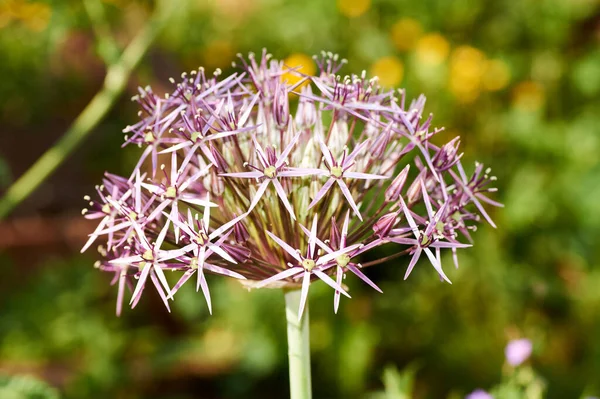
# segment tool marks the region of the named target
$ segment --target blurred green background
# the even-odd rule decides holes
[[[121,149],[121,129],[136,121],[136,107],[129,100],[138,86],[150,84],[157,93],[170,89],[168,78],[203,65],[211,71],[220,66],[227,72],[237,53],[260,52],[263,47],[290,64],[303,64],[307,74],[315,70],[309,56],[326,49],[350,60],[342,72],[378,74],[383,85],[405,87],[410,98],[425,92],[436,126],[446,126],[445,141],[460,134],[466,159],[491,166],[498,177],[498,199],[507,205],[493,214],[499,229],[484,225],[474,234],[475,247],[460,252],[461,269],[451,269],[451,259],[444,260],[454,285],[441,284],[429,267],[417,268],[408,281],[402,281],[407,259],[371,268],[368,273],[384,291],[383,296],[350,279],[353,300],[342,300],[340,315],[333,315],[331,290],[318,284],[310,293],[314,398],[363,398],[383,389],[382,375],[387,365],[416,370],[415,398],[460,398],[477,387],[488,388],[501,379],[504,346],[510,338],[528,337],[535,343],[532,364],[547,382],[547,398],[579,398],[583,393],[600,395],[600,61],[600,1],[596,0],[336,0],[183,0],[131,78],[125,94],[87,140],[66,163],[0,225],[0,370],[0,398],[282,398],[288,395],[283,297],[279,291],[261,290],[248,293],[235,282],[211,278],[215,315],[209,316],[202,296],[186,285],[168,314],[158,297],[145,296],[137,310],[114,316],[115,291],[108,276],[93,269],[93,254],[79,255],[79,249],[91,227],[78,213],[105,170],[128,175],[140,152],[134,148]],[[60,136],[103,84],[105,68],[89,16],[79,0],[0,0],[0,194]],[[155,5],[151,1],[106,0],[102,2],[111,33],[121,49],[145,24]],[[22,388],[7,389],[6,377]]]

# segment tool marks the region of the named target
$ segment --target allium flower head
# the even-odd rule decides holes
[[[343,278],[352,275],[381,293],[379,287],[365,274],[364,268],[406,255],[406,279],[424,255],[442,281],[451,282],[442,265],[441,250],[451,250],[457,266],[456,250],[470,246],[471,233],[482,218],[493,224],[483,205],[502,206],[486,196],[495,178],[479,163],[470,177],[462,164],[458,137],[439,147],[430,141],[444,129],[432,127],[432,115],[424,116],[425,96],[407,102],[404,91],[382,90],[375,78],[367,79],[366,74],[341,76],[337,73],[346,62],[327,52],[315,59],[321,71],[315,76],[306,76],[263,53],[240,59],[238,71],[223,79],[219,70],[211,76],[202,68],[183,75],[170,94],[160,97],[149,88],[142,89],[134,99],[140,106],[140,122],[126,128],[125,143],[142,147],[141,158],[129,177],[106,176],[90,206],[83,211],[87,218],[99,220],[98,228],[92,232],[84,250],[101,238],[99,269],[114,273],[118,289],[117,313],[121,310],[127,286],[133,291],[129,304],[135,306],[149,284],[153,285],[167,306],[181,286],[195,274],[197,284],[211,309],[211,297],[204,273],[215,273],[240,280],[248,288],[273,287],[302,289],[301,314],[311,285],[320,280],[332,287],[336,312],[342,295],[350,297]],[[360,255],[386,244],[395,254],[361,264]],[[164,271],[180,271],[180,278],[172,287]],[[295,84],[287,83],[286,76],[298,76]]]
[[[518,340],[513,340],[508,343],[505,349],[505,356],[507,361],[511,366],[515,367],[520,365],[527,360],[530,356],[532,352],[533,347],[532,342],[528,339],[516,339]]]

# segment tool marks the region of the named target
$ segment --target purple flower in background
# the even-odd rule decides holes
[[[272,287],[301,290],[300,316],[307,300],[310,284],[322,281],[334,289],[334,311],[338,311],[341,295],[351,297],[342,282],[346,274],[357,278],[381,293],[380,289],[367,275],[366,268],[403,256],[403,261],[388,265],[405,269],[407,278],[425,256],[441,280],[451,281],[441,265],[441,252],[450,250],[457,265],[457,251],[471,245],[471,233],[482,220],[494,224],[484,206],[502,206],[486,196],[495,191],[490,171],[477,162],[471,176],[463,164],[459,138],[448,137],[445,144],[438,135],[444,129],[432,127],[432,116],[424,117],[425,96],[408,102],[404,91],[386,90],[364,72],[358,75],[337,75],[345,61],[328,52],[317,58],[318,76],[307,76],[275,60],[265,50],[259,58],[251,53],[231,76],[222,78],[220,70],[209,76],[203,68],[181,75],[172,92],[160,98],[149,88],[139,90],[140,121],[126,128],[125,143],[141,147],[141,156],[129,178],[106,174],[94,200],[86,196],[85,218],[99,221],[83,250],[100,240],[98,269],[112,273],[117,292],[117,314],[121,312],[127,289],[134,291],[129,304],[136,306],[146,286],[154,286],[167,308],[181,286],[195,274],[197,290],[201,288],[210,311],[212,305],[205,272],[236,279],[248,288]],[[523,361],[530,352],[525,357],[506,353],[510,363]],[[285,76],[297,75],[301,81],[290,85]],[[387,257],[371,250],[386,245]],[[360,257],[367,252],[373,260],[360,264]],[[171,282],[169,270],[180,274]]]
[[[508,343],[505,349],[505,356],[507,361],[511,366],[515,367],[520,365],[529,358],[532,352],[532,342],[528,339],[516,339],[518,340],[513,340]]]
[[[487,392],[481,389],[477,389],[465,397],[465,399],[494,399],[492,395],[491,395]]]

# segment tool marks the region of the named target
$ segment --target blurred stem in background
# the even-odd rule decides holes
[[[301,290],[298,289],[294,290],[285,291],[285,298],[287,325],[288,351],[289,366],[290,396],[291,399],[308,399],[312,398],[311,383],[310,349],[309,332],[309,311],[307,303],[301,318],[299,318],[298,311],[301,298]]]
[[[119,47],[113,39],[103,6],[100,0],[84,0],[83,4],[90,19],[92,28],[96,37],[97,43],[97,49],[98,53],[105,63],[107,65],[112,65],[117,63],[119,58]]]
[[[118,58],[118,47],[111,38],[109,27],[104,18],[104,12],[98,0],[87,0],[85,4],[86,9],[90,16],[98,42],[99,53],[107,65],[107,72],[102,89],[98,92],[56,144],[47,151],[8,189],[4,197],[0,199],[0,220],[6,217],[15,207],[32,193],[67,157],[97,125],[113,106],[124,90],[132,72],[154,41],[160,31],[166,24],[172,12],[180,1],[158,1],[153,14],[142,30],[137,34]]]

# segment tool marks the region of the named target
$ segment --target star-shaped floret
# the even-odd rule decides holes
[[[498,202],[491,200],[481,193],[484,192],[493,192],[497,190],[493,188],[485,188],[489,183],[495,180],[494,176],[489,176],[490,170],[483,171],[483,164],[479,163],[476,163],[475,171],[471,179],[468,179],[460,161],[456,165],[460,175],[460,177],[455,174],[453,170],[449,170],[449,172],[455,180],[456,184],[460,186],[465,196],[469,198],[475,205],[481,214],[492,227],[496,228],[495,224],[484,208],[480,201],[480,200],[497,207],[503,207],[504,205]]]
[[[189,261],[191,268],[180,280],[170,294],[173,295],[182,284],[189,279],[193,273],[197,271],[198,280],[196,289],[197,291],[201,288],[206,300],[209,311],[212,315],[212,307],[210,293],[204,274],[205,268],[216,273],[223,274],[241,279],[246,279],[242,275],[217,266],[205,262],[208,257],[214,253],[223,259],[234,264],[237,264],[236,260],[221,247],[224,242],[231,233],[234,225],[247,215],[245,214],[239,216],[209,234],[210,214],[210,207],[205,207],[202,220],[198,220],[197,215],[194,221],[191,212],[188,208],[188,218],[187,223],[182,222],[179,218],[167,215],[176,227],[181,229],[187,236],[191,242],[180,250],[185,254],[191,251],[193,255]],[[218,241],[214,242],[212,241],[220,236]]]
[[[200,149],[207,159],[212,163],[217,163],[208,145],[211,141],[219,140],[256,129],[254,125],[246,126],[253,108],[259,96],[258,94],[253,97],[251,101],[241,107],[237,117],[233,111],[233,102],[230,95],[219,102],[214,110],[203,100],[204,108],[211,114],[207,119],[196,109],[195,105],[190,105],[191,109],[186,112],[181,111],[181,117],[184,125],[177,130],[182,139],[179,143],[160,152],[163,153],[174,152],[191,147],[193,148],[186,150],[187,154],[184,162],[188,162],[191,157]]]
[[[101,219],[93,233],[89,235],[89,239],[84,245],[81,250],[82,253],[90,247],[104,230],[108,229],[107,249],[110,250],[113,244],[113,232],[111,229],[115,226],[115,221],[120,215],[118,209],[111,205],[110,199],[117,199],[118,204],[122,204],[129,200],[133,193],[133,187],[127,180],[118,178],[117,176],[106,174],[103,185],[95,187],[101,200],[99,201],[92,201],[88,195],[83,198],[89,202],[90,208],[84,209],[82,213],[86,219]]]
[[[145,160],[150,156],[152,163],[152,177],[156,176],[159,150],[167,145],[177,143],[178,139],[173,137],[167,137],[163,136],[164,132],[168,130],[176,119],[177,115],[184,109],[184,105],[179,107],[164,116],[161,115],[164,109],[168,109],[168,104],[164,104],[164,100],[157,99],[154,111],[154,115],[142,121],[140,125],[126,127],[124,133],[135,132],[130,138],[126,138],[126,144],[133,143],[141,147],[145,145],[146,147],[137,163],[129,180],[133,180],[136,173],[141,167]]]
[[[291,246],[269,231],[267,233],[278,245],[294,259],[296,263],[287,263],[290,268],[262,281],[256,285],[256,289],[262,287],[276,281],[302,275],[302,284],[301,297],[299,309],[299,318],[301,318],[307,298],[311,277],[315,276],[340,293],[350,298],[350,296],[342,287],[323,271],[332,266],[336,259],[341,256],[351,252],[361,245],[353,245],[321,256],[316,250],[317,240],[317,215],[314,215],[311,231],[305,230],[308,237],[308,247],[306,252],[306,256],[302,256],[299,250],[294,250]]]
[[[109,263],[117,265],[121,265],[125,269],[129,267],[137,267],[139,271],[139,278],[131,299],[130,304],[133,308],[138,302],[147,280],[150,277],[165,305],[169,311],[168,299],[172,299],[169,286],[165,275],[163,269],[169,266],[164,262],[182,255],[186,252],[182,249],[168,251],[160,249],[163,243],[167,233],[168,225],[165,225],[159,234],[155,242],[152,245],[139,225],[135,224],[134,228],[137,234],[137,238],[135,241],[137,254],[113,259]]]
[[[316,244],[326,252],[324,253],[330,254],[342,251],[342,252],[335,260],[334,266],[336,267],[336,283],[341,287],[342,280],[346,272],[350,271],[378,292],[382,293],[381,289],[359,269],[363,266],[359,263],[355,263],[350,260],[371,247],[359,245],[349,246],[355,248],[349,252],[343,252],[348,247],[347,242],[350,212],[348,211],[344,220],[341,233],[337,230],[337,226],[334,219],[331,226],[333,236],[339,237],[335,245],[331,240],[329,244],[315,237]],[[340,295],[340,291],[336,290],[334,296],[334,311],[336,314],[339,307]],[[308,236],[310,233],[304,226],[300,226]],[[337,250],[333,249],[332,246],[340,247]]]
[[[348,156],[345,149],[340,163],[334,159],[333,155],[320,137],[317,140],[321,148],[325,161],[327,167],[329,171],[329,178],[316,195],[308,208],[309,210],[318,203],[327,193],[334,183],[337,183],[348,203],[358,217],[362,222],[362,217],[349,189],[343,179],[345,178],[362,179],[387,179],[386,176],[358,172],[354,172],[349,170],[355,164],[354,160],[359,153],[367,146],[368,140],[355,147],[353,151]]]
[[[122,197],[105,197],[107,202],[103,207],[105,211],[109,212],[116,211],[118,216],[118,223],[115,224],[117,217],[111,224],[107,224],[107,227],[99,231],[95,231],[87,244],[91,244],[93,237],[106,234],[110,237],[117,232],[121,232],[122,236],[121,240],[111,245],[111,247],[118,247],[129,240],[134,233],[136,227],[143,227],[149,219],[146,216],[150,207],[154,205],[154,196],[147,198],[141,193],[141,183],[143,176],[140,176],[139,169],[136,173],[136,178],[131,188],[129,193],[125,193]]]
[[[414,238],[396,237],[388,237],[389,240],[396,243],[410,245],[414,246],[413,255],[403,279],[407,279],[421,255],[424,252],[439,275],[446,281],[451,284],[451,282],[444,272],[442,268],[438,249],[443,248],[461,248],[470,247],[470,245],[456,242],[444,241],[439,241],[441,237],[434,234],[441,217],[444,213],[444,208],[448,204],[444,204],[441,209],[434,213],[429,196],[425,188],[425,184],[422,182],[421,187],[423,198],[429,219],[425,230],[420,230],[402,196],[399,198],[403,212],[409,224],[410,231],[413,233]],[[437,255],[432,252],[430,248],[436,248]]]
[[[265,192],[270,183],[273,185],[278,196],[293,219],[296,219],[292,204],[289,202],[288,197],[279,179],[279,178],[302,177],[323,173],[323,171],[318,169],[287,167],[287,159],[289,154],[298,141],[300,134],[298,132],[278,157],[273,148],[268,146],[265,152],[254,136],[252,138],[255,150],[260,166],[255,166],[249,164],[245,165],[254,171],[245,172],[223,173],[219,175],[224,176],[238,178],[248,178],[262,180],[251,203],[247,213],[251,212],[258,203]]]
[[[164,165],[161,166],[166,178],[166,183],[157,184],[143,183],[139,184],[160,199],[160,202],[148,217],[148,220],[154,220],[169,205],[171,205],[171,218],[174,219],[179,213],[178,201],[180,201],[194,205],[206,207],[215,207],[217,205],[207,200],[199,198],[195,194],[185,192],[188,186],[206,174],[212,166],[212,163],[205,167],[186,177],[187,168],[187,164],[182,164],[180,168],[177,167],[177,156],[174,151],[171,156],[171,166],[170,175],[166,174]],[[175,225],[175,232],[176,242],[178,242],[179,236],[179,227]]]

